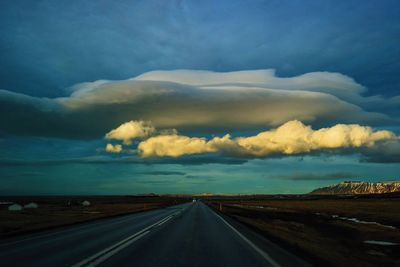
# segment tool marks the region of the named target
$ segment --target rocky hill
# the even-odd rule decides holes
[[[375,183],[369,182],[361,182],[348,181],[326,187],[319,188],[312,191],[310,194],[329,195],[338,195],[343,194],[341,195],[352,194],[376,194],[396,192],[400,192],[400,182],[379,182]]]

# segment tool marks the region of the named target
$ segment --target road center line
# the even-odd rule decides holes
[[[174,216],[180,213],[181,211],[172,214],[164,218],[134,234],[120,241],[115,244],[110,246],[91,256],[71,266],[76,267],[88,266],[92,267],[96,266],[115,254],[124,248],[146,235],[153,228],[161,225],[169,220]]]
[[[222,221],[233,231],[240,237],[249,245],[256,251],[269,263],[274,267],[282,267],[276,261],[271,258],[271,256],[264,251],[258,247],[252,242],[238,231],[232,226],[224,219],[214,211],[212,212]]]
[[[132,218],[136,219],[150,215],[146,213],[139,214],[141,213],[134,213],[132,214],[122,215],[121,218],[98,218],[103,221],[95,222],[82,222],[82,225],[71,225],[72,229],[63,229],[55,232],[45,233],[38,233],[38,235],[4,243],[0,243],[0,247],[3,247],[13,245],[20,243],[37,239],[45,238],[50,236],[54,236],[71,232],[76,232],[77,230],[82,231],[86,231],[91,230],[88,228],[99,227],[107,227],[111,225],[123,223],[132,219]],[[110,223],[108,220],[113,220],[113,219],[117,220]],[[63,238],[61,237],[51,240],[57,240]],[[149,210],[152,211],[158,211],[156,210]],[[63,227],[69,227],[67,225]]]
[[[144,232],[132,239],[124,243],[118,247],[113,250],[112,250],[96,259],[87,265],[85,266],[90,267],[94,267],[101,263],[107,259],[114,255],[123,249],[150,232],[151,231],[146,231]]]
[[[167,219],[162,222],[161,222],[157,225],[160,226],[171,219],[172,217],[171,215],[171,217]]]

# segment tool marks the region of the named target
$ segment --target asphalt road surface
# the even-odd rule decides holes
[[[0,242],[0,266],[49,266],[53,267],[66,266],[217,266],[310,266],[303,261],[241,225],[216,213],[203,203],[199,201],[156,210],[72,226],[57,230]]]

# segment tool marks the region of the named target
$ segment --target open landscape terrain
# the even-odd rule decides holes
[[[2,0],[0,7],[0,267],[109,267],[204,267],[383,267],[400,266],[400,0],[326,0],[322,1],[304,0],[218,0],[154,0],[138,1]]]
[[[188,198],[170,197],[153,196],[77,196],[31,197],[27,196],[21,197],[0,197],[0,238],[2,238],[45,230],[52,228],[103,218],[138,212],[166,207],[183,203],[188,201]],[[17,210],[11,211],[7,209],[13,203],[21,206],[23,210]],[[23,208],[30,203],[35,203],[37,207]]]
[[[277,196],[231,197],[209,198],[205,201],[214,209],[248,226],[289,250],[306,259],[317,266],[400,266],[400,194],[384,194],[382,195],[348,196],[321,196],[305,195],[291,196],[285,195]]]
[[[245,195],[206,195],[159,196],[155,195],[143,196],[122,196],[26,197],[1,197],[0,222],[1,238],[8,238],[98,219],[162,208],[189,202],[194,198],[205,203],[219,214],[229,217],[240,224],[244,225],[290,252],[316,266],[397,266],[400,262],[400,193],[389,193],[387,194],[353,195]],[[11,203],[21,204],[22,210],[9,211]],[[29,209],[29,203],[38,205]]]

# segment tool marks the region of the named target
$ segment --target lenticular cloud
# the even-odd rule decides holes
[[[174,71],[152,71],[127,80],[113,81],[102,80],[74,85],[70,90],[71,94],[65,97],[53,98],[33,97],[0,89],[0,123],[3,132],[11,134],[45,136],[82,139],[102,137],[110,130],[123,123],[131,121],[150,121],[160,129],[176,129],[209,133],[259,129],[263,127],[275,127],[296,119],[312,125],[333,125],[338,123],[376,125],[394,125],[398,123],[398,98],[384,99],[378,96],[365,97],[361,94],[367,90],[351,78],[342,74],[326,72],[314,72],[292,77],[276,77],[274,70],[259,70],[228,72],[224,73],[208,71],[178,70]],[[131,136],[125,136],[124,129],[137,126],[128,123],[117,130],[108,134],[108,138],[129,143],[132,138],[151,135],[152,129],[146,129],[144,133],[137,132]]]

